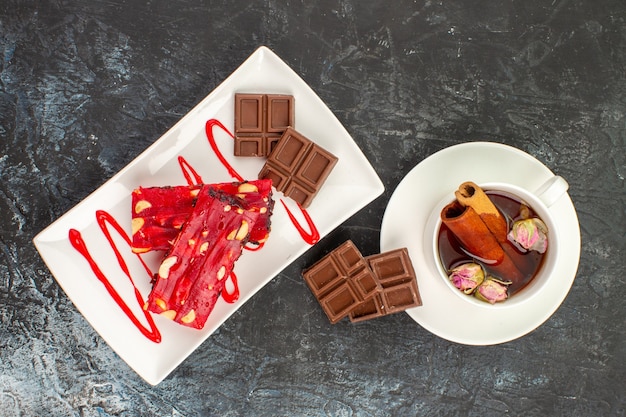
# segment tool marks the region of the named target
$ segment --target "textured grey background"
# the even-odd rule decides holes
[[[478,416],[618,416],[626,414],[625,250],[626,226],[626,3],[622,0],[396,1],[378,0],[270,1],[114,0],[1,1],[0,17],[0,414],[4,416],[189,416],[210,415],[233,416],[390,416],[423,415]],[[354,216],[277,277],[246,304],[158,387],[149,387],[120,360],[83,319],[54,280],[31,244],[33,236],[85,197],[147,147],[214,88],[260,45],[268,45],[311,85],[350,132],[386,184],[385,194]],[[583,242],[581,262],[574,286],[560,309],[539,329],[516,341],[492,347],[470,347],[447,342],[425,331],[403,313],[356,325],[345,322],[331,326],[299,276],[301,269],[349,237],[367,254],[378,252],[379,226],[387,202],[400,179],[420,160],[449,145],[476,140],[503,142],[525,150],[568,179],[580,221]]]

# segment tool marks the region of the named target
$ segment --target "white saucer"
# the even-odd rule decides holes
[[[557,265],[553,276],[545,285],[544,290],[526,303],[495,311],[468,303],[451,291],[437,271],[427,243],[434,230],[428,230],[427,223],[433,209],[442,199],[449,195],[464,181],[472,181],[479,184],[489,182],[508,182],[532,191],[554,174],[537,159],[518,149],[502,144],[486,142],[471,142],[450,147],[433,154],[414,167],[400,183],[394,192],[385,211],[381,228],[381,252],[401,247],[407,248],[415,268],[423,305],[406,311],[416,322],[434,334],[450,341],[470,345],[493,345],[513,340],[529,333],[546,321],[556,310],[569,292],[577,271],[581,247],[580,230],[576,211],[567,193],[551,206],[550,210],[556,212],[555,220],[558,224],[557,237],[563,246],[564,259]]]

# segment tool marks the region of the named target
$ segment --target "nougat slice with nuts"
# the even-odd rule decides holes
[[[177,236],[193,210],[200,186],[139,187],[132,192],[132,250],[136,253],[142,253],[154,250],[167,251]],[[242,200],[240,205],[249,210],[259,210],[261,218],[252,230],[249,239],[251,243],[261,244],[267,239],[271,226],[270,218],[273,210],[272,185],[271,180],[253,180],[255,181],[219,183],[210,185],[214,188],[236,196]]]
[[[140,187],[134,190],[131,197],[132,205],[132,250],[136,253],[142,253],[154,250],[168,250],[193,210],[201,186],[167,186],[165,187]]]
[[[260,216],[259,211],[247,210],[241,206],[241,199],[208,185],[200,187],[196,204],[188,219],[161,263],[155,278],[155,282],[145,307],[146,310],[163,315],[183,325],[199,329],[203,327],[224,287],[226,281],[249,238],[249,234]]]

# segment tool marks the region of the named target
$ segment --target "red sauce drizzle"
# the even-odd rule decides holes
[[[73,247],[86,259],[97,278],[103,284],[107,291],[117,304],[142,334],[155,343],[161,343],[161,335],[152,318],[149,312],[142,310],[149,325],[150,329],[146,328],[137,318],[107,278],[102,272],[88,250],[80,232],[75,229],[69,229],[69,240]],[[114,242],[106,225],[107,221],[115,229],[130,246],[131,240],[111,215],[104,211],[98,209],[96,216],[99,226],[106,237],[118,260],[119,265],[132,284],[137,302],[143,308],[145,301],[135,285],[129,271],[126,263]],[[138,254],[137,256],[151,277],[151,272]]]
[[[211,119],[207,121],[205,128],[206,135],[212,149],[222,164],[227,170],[230,175],[239,181],[245,181],[230,164],[219,149],[215,140],[213,132],[213,127],[216,126],[220,128],[234,139],[234,135],[217,119]]]
[[[237,276],[233,271],[231,271],[229,277],[234,287],[233,291],[229,293],[225,286],[221,294],[221,295],[225,302],[232,304],[238,300],[240,295]]]
[[[320,238],[320,234],[310,216],[307,211],[298,204],[298,206],[304,216],[310,231],[308,232],[300,225],[295,217],[292,213],[288,208],[282,198],[280,201],[285,209],[291,221],[298,231],[305,242],[311,245],[313,245],[318,242]]]
[[[201,177],[193,167],[186,161],[184,157],[178,155],[178,161],[183,174],[187,182],[190,186],[203,184],[203,181]]]
[[[101,270],[88,250],[80,232],[73,228],[69,230],[68,238],[71,244],[85,259],[98,279],[104,286],[110,295],[122,310],[142,334],[155,343],[161,343],[161,335],[148,311],[143,310],[144,300],[134,283],[124,258],[115,244],[107,227],[106,223],[113,227],[118,234],[123,238],[130,248],[132,243],[130,238],[116,220],[108,213],[102,210],[96,210],[96,216],[97,222],[115,254],[120,267],[130,281],[133,286],[136,299],[142,310],[150,328],[146,328],[137,318]],[[216,125],[234,139],[234,135],[217,119],[209,119],[205,125],[206,134],[209,144],[222,164],[233,178],[239,181],[244,181],[243,177],[238,173],[226,159],[218,147],[212,130]],[[310,231],[306,231],[288,208],[282,199],[281,202],[294,226],[306,243],[312,245],[318,242],[320,238],[319,232],[307,211],[298,204]],[[188,185],[199,185],[203,183],[201,176],[196,171],[183,157],[179,156],[178,161]],[[236,275],[232,270],[229,276],[234,288],[232,292],[222,291],[222,297],[226,303],[234,303],[239,299],[240,293]],[[135,254],[151,278],[152,273],[139,254]],[[246,246],[245,249],[252,251],[260,250],[265,244],[260,242],[256,247]]]

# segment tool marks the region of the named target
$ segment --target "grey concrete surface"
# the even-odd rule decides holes
[[[373,0],[273,1],[102,0],[2,1],[0,8],[0,415],[9,416],[623,416],[626,412],[626,302],[626,185],[626,4],[621,0],[488,1]],[[128,367],[90,327],[50,274],[31,242],[33,237],[116,173],[166,131],[261,45],[269,46],[310,85],[346,127],[383,180],[387,190],[278,275],[158,386],[150,387]],[[300,270],[349,237],[367,254],[378,252],[381,220],[387,203],[399,181],[421,160],[450,145],[479,140],[505,143],[524,150],[567,179],[580,222],[583,250],[575,283],[563,304],[545,324],[521,339],[495,346],[475,347],[448,342],[424,330],[406,314],[396,314],[354,326],[346,321],[331,326],[300,277]]]

